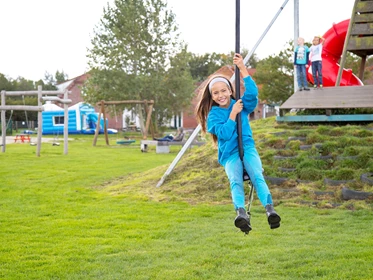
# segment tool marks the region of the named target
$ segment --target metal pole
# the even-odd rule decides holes
[[[297,44],[297,41],[299,37],[299,0],[294,0],[294,50]],[[295,93],[298,89],[297,82],[297,71],[295,66],[294,69],[294,91]]]
[[[68,153],[68,127],[69,119],[68,104],[66,103],[64,103],[64,154],[67,155]],[[65,90],[64,95],[64,100],[67,100],[68,98],[68,92],[69,91]]]
[[[42,139],[42,111],[39,111],[38,114],[38,122],[37,139],[37,149],[36,154],[39,158],[40,156],[41,145]],[[41,107],[42,107],[42,86],[38,86],[38,106]]]
[[[240,54],[240,0],[236,0],[236,25],[235,23],[236,33],[235,52]],[[243,160],[243,155],[244,155],[243,151],[242,132],[242,124],[241,115],[240,113],[236,115],[237,127],[238,141],[239,155],[241,160]],[[240,71],[238,67],[236,65],[235,70],[235,76],[237,77],[235,80],[235,84],[236,98],[237,102],[241,97],[240,92]]]
[[[2,134],[2,151],[4,154],[6,147],[6,110],[4,109],[5,110],[1,110],[1,116]],[[5,90],[1,91],[1,105],[4,106],[5,106]]]
[[[166,178],[171,173],[174,168],[185,152],[189,147],[192,143],[202,128],[201,125],[198,125],[186,142],[183,146],[181,150],[168,168],[165,173],[157,184],[156,186],[157,188],[161,186]]]
[[[259,39],[254,46],[249,52],[244,59],[244,64],[246,65],[251,57],[254,53],[261,42],[272,26],[274,22],[275,22],[279,15],[282,11],[288,2],[290,0],[285,0],[281,7],[272,20]],[[230,80],[232,84],[235,80],[235,74],[233,74]]]
[[[246,65],[249,60],[253,54],[254,53],[261,42],[272,26],[273,24],[288,2],[290,0],[285,0],[284,2],[277,13],[276,13],[274,17],[259,39],[254,46],[250,51],[246,57],[244,59],[244,64]]]

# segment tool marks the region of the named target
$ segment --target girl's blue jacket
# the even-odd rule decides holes
[[[216,135],[218,139],[218,160],[220,164],[224,166],[225,162],[232,154],[237,153],[238,155],[238,144],[237,123],[229,118],[233,106],[236,102],[236,100],[232,99],[228,108],[222,108],[214,105],[208,115],[207,122],[207,131],[212,134]],[[255,146],[249,121],[249,114],[254,111],[258,103],[258,89],[251,76],[248,76],[243,79],[245,88],[244,96],[242,96],[243,106],[243,110],[241,111],[242,129],[242,138],[243,145]]]

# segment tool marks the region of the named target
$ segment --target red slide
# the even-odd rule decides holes
[[[323,46],[322,57],[322,66],[323,86],[328,87],[334,87],[337,79],[339,69],[339,65],[338,63],[341,57],[343,50],[344,42],[347,32],[350,19],[347,19],[337,24],[333,24],[332,28],[331,28],[322,36],[326,39]],[[342,78],[339,86],[363,86],[362,81],[358,77],[353,74],[351,69],[343,69]],[[313,84],[314,82],[312,74],[311,67],[309,67],[307,72],[307,76],[308,80]]]

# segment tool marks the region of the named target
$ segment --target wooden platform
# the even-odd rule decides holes
[[[373,85],[369,85],[367,86],[333,87],[328,87],[321,89],[312,89],[309,91],[299,91],[294,94],[280,106],[280,116],[277,117],[277,121],[344,121],[343,116],[347,116],[345,121],[373,121],[373,115],[349,115],[331,116],[331,109],[350,108],[373,108]],[[285,116],[285,113],[292,109],[325,109],[325,115],[299,116]]]

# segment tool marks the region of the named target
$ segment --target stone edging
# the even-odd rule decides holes
[[[360,177],[360,180],[363,182],[370,184],[368,185],[373,185],[373,173],[364,173],[366,174],[362,174]]]
[[[363,200],[367,199],[372,196],[373,196],[373,193],[369,192],[365,192],[361,191],[350,190],[344,187],[343,189],[342,187],[342,198],[345,200],[349,200],[353,199],[358,200]]]

